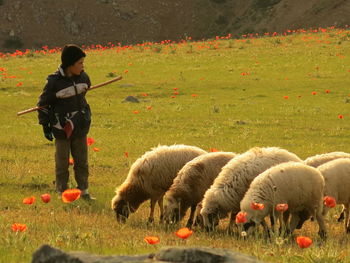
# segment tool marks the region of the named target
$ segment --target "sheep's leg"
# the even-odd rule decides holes
[[[158,201],[158,205],[160,209],[160,223],[163,223],[164,217],[164,212],[163,199],[163,195]]]
[[[345,206],[343,204],[342,208],[343,208],[341,213],[338,219],[337,220],[338,222],[342,222],[343,221],[345,216],[346,210]]]
[[[154,212],[155,206],[157,202],[157,199],[151,199],[150,210],[150,215],[148,221],[149,223],[153,223],[154,221]]]
[[[290,224],[289,225],[289,229],[291,235],[296,228],[300,220],[299,214],[295,213],[292,213],[291,216]]]
[[[196,212],[196,205],[192,205],[191,208],[190,215],[186,225],[186,227],[191,228],[193,224],[194,219]]]
[[[237,226],[235,222],[236,217],[237,213],[236,213],[232,211],[231,211],[230,215],[229,226],[229,230],[232,231],[233,231],[234,227]]]
[[[349,207],[350,204],[349,203],[344,205],[344,209],[343,211],[345,214],[345,225],[346,233],[350,233],[350,229],[349,214],[350,214]]]
[[[322,214],[322,205],[321,203],[321,207],[317,208],[316,213],[316,219],[318,223],[319,227],[319,234],[322,239],[326,239],[327,236],[325,223],[324,222],[324,218]]]
[[[263,227],[265,233],[267,234],[268,238],[271,238],[270,231],[268,230],[270,230],[265,220],[265,218],[261,223],[261,224]]]

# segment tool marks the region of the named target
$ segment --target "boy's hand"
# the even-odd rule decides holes
[[[50,141],[53,141],[53,136],[51,128],[49,124],[45,124],[47,125],[43,125],[43,130],[45,138]]]

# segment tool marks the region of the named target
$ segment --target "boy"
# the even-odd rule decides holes
[[[85,52],[77,45],[70,44],[64,47],[61,54],[61,64],[56,72],[48,76],[47,81],[42,93],[39,98],[38,106],[47,106],[38,111],[38,116],[39,122],[43,127],[44,136],[51,142],[55,136],[55,161],[56,189],[60,195],[68,188],[69,170],[69,157],[71,152],[74,162],[74,171],[77,188],[81,190],[81,198],[88,200],[94,200],[95,198],[91,197],[88,191],[88,175],[89,177],[88,163],[87,135],[90,127],[91,119],[91,115],[90,108],[85,98],[86,91],[91,85],[89,77],[84,71],[84,60],[86,56]]]

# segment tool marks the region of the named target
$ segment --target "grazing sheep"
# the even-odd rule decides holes
[[[325,163],[336,159],[343,158],[350,158],[350,154],[349,153],[341,152],[331,152],[329,153],[321,154],[309,157],[306,159],[304,161],[305,164],[315,167],[317,167]],[[343,206],[343,210],[340,215],[338,219],[339,223],[340,222],[344,219],[344,213],[346,213],[345,209]]]
[[[240,202],[248,188],[252,180],[261,173],[271,167],[278,164],[291,161],[302,162],[300,158],[294,154],[286,150],[275,147],[263,148],[256,147],[234,158],[222,168],[222,170],[218,176],[214,181],[213,185],[207,190],[202,201],[203,207],[200,213],[203,217],[204,225],[207,229],[211,229],[217,225],[219,220],[227,216],[231,210],[231,220],[230,225],[232,225],[234,217],[240,210]]]
[[[329,196],[335,198],[337,204],[343,204],[345,208],[345,232],[350,233],[349,211],[350,201],[350,159],[341,158],[326,163],[318,167],[318,169],[322,174],[324,178],[325,182],[325,186],[324,195]],[[329,209],[326,205],[324,208],[324,215],[326,215]]]
[[[171,146],[159,146],[146,153],[135,161],[131,167],[127,177],[121,186],[117,188],[115,197],[112,200],[112,208],[115,212],[118,221],[125,222],[129,215],[131,213],[135,212],[144,201],[151,199],[151,207],[150,211],[149,222],[153,222],[154,218],[154,212],[155,204],[158,202],[160,209],[160,216],[162,221],[163,215],[163,197],[165,193],[171,185],[179,170],[189,161],[202,154],[206,153],[205,151],[195,146],[179,145],[173,145]]]
[[[300,220],[299,215],[302,214],[304,215],[315,216],[319,225],[319,234],[322,238],[326,237],[326,230],[322,213],[323,207],[323,194],[325,183],[321,172],[317,169],[302,163],[294,162],[289,162],[277,165],[269,169],[262,173],[254,179],[240,204],[241,211],[247,213],[247,224],[252,222],[256,224],[264,223],[264,218],[269,215],[273,215],[277,204],[288,204],[288,210],[291,217],[288,230],[292,233],[295,229]],[[263,204],[264,208],[261,210],[253,208],[252,203]]]
[[[192,226],[197,204],[202,200],[205,192],[211,185],[220,172],[223,166],[236,156],[236,153],[224,152],[213,152],[198,156],[194,159],[186,164],[179,172],[170,188],[165,195],[164,218],[166,222],[171,222],[175,223],[181,220],[185,215],[188,208],[191,207],[191,211],[190,216],[186,225],[188,227]]]
[[[331,152],[329,153],[321,154],[309,157],[308,158],[304,160],[304,163],[308,165],[316,168],[321,165],[325,163],[336,159],[343,158],[350,158],[350,154],[349,153],[341,152]]]

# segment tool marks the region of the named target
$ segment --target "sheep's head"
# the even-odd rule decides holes
[[[119,196],[117,195],[112,201],[112,208],[115,212],[117,221],[121,223],[125,223],[131,212],[132,213],[133,211],[127,201],[126,201]]]
[[[175,223],[179,222],[181,218],[180,211],[180,200],[177,199],[173,197],[167,196],[166,195],[166,200],[164,208],[164,217],[165,221],[167,224],[171,223]]]
[[[203,224],[206,230],[209,231],[214,230],[215,228],[219,223],[220,216],[219,212],[219,208],[218,206],[214,206],[208,207],[205,206],[201,209],[200,214],[203,219]]]

